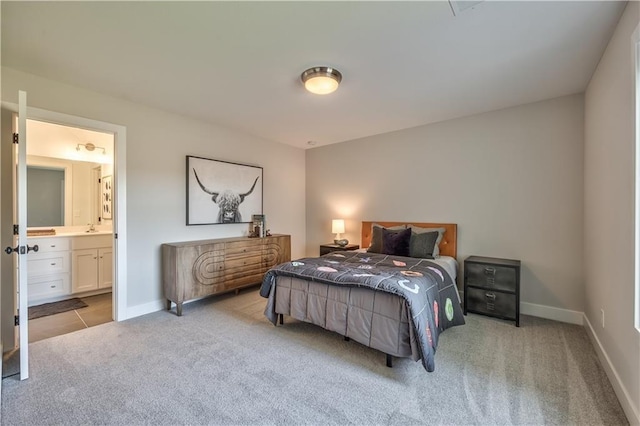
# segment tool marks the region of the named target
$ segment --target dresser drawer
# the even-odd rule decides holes
[[[34,276],[47,275],[61,273],[65,273],[70,271],[70,252],[55,252],[43,253],[37,252],[39,253],[30,253],[27,259],[27,268],[29,276]]]
[[[263,243],[261,239],[246,239],[248,240],[233,242],[229,242],[225,244],[225,255],[227,258],[232,257],[241,257],[253,255],[258,256],[262,256],[263,247]]]
[[[466,306],[467,310],[471,312],[481,313],[493,316],[510,319],[516,319],[516,295],[502,292],[479,288],[467,287],[465,296],[467,305]]]
[[[38,245],[39,249],[37,253],[43,253],[65,251],[69,251],[71,247],[70,238],[50,237],[48,238],[27,238],[28,244],[30,246]],[[29,256],[33,255],[30,252]]]
[[[517,272],[515,268],[488,264],[482,264],[465,262],[465,277],[467,285],[512,292],[516,292],[517,280]]]

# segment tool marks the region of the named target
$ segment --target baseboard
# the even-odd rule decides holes
[[[140,316],[159,311],[165,308],[165,302],[162,300],[159,300],[151,302],[130,307],[127,308],[125,318],[128,319],[134,318]]]
[[[613,387],[617,397],[631,425],[640,425],[640,408],[634,404],[626,388],[620,379],[620,377],[606,352],[586,315],[585,314],[583,320],[585,325],[585,329],[589,337],[601,363]]]
[[[138,305],[128,308],[126,313],[127,313],[126,319],[129,319],[166,309],[166,299],[161,299],[163,300],[159,300]],[[184,305],[209,297],[207,296],[196,298],[183,302],[183,306]],[[175,303],[173,308],[175,312]]]
[[[575,311],[530,303],[525,302],[521,302],[520,307],[520,313],[526,315],[549,319],[572,324],[583,325],[584,312]]]

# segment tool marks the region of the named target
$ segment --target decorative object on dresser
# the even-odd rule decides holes
[[[278,264],[291,260],[291,248],[290,235],[275,235],[262,238],[249,238],[243,237],[215,239],[162,244],[162,262],[164,294],[167,302],[167,309],[170,310],[172,302],[176,304],[177,315],[181,317],[183,301],[232,291],[260,283],[266,271]]]
[[[521,261],[516,260],[475,256],[469,256],[464,263],[464,315],[468,312],[487,315],[498,318],[515,321],[516,327],[519,327],[520,303],[520,275]]]
[[[360,246],[355,244],[340,245],[334,244],[322,244],[324,245],[320,245],[320,256],[330,253],[334,251],[349,251],[356,250],[360,248]]]
[[[249,237],[265,237],[267,232],[266,225],[266,220],[265,215],[254,214],[252,217],[252,221],[251,228],[249,233]]]
[[[187,188],[186,225],[193,225],[239,223],[248,223],[253,214],[262,214],[263,207],[262,182],[263,171],[262,167],[246,165],[192,156],[186,156],[187,179],[186,177]]]
[[[337,234],[334,240],[334,244],[341,246],[345,246],[349,244],[349,241],[346,239],[342,239],[340,234],[345,233],[345,224],[343,219],[332,219],[332,233]]]

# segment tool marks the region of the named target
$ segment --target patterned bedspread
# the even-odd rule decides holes
[[[434,357],[440,333],[450,327],[465,323],[455,284],[447,272],[437,264],[429,260],[387,255],[344,251],[331,253],[318,258],[305,258],[281,264],[268,271],[264,278],[260,292],[261,296],[268,297],[276,276],[288,276],[335,285],[345,286],[366,287],[401,296],[406,302],[411,314],[412,325],[419,342],[420,355],[424,368],[430,372],[435,370]],[[274,325],[277,319],[276,313],[265,312]]]

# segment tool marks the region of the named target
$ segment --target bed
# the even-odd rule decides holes
[[[429,373],[435,369],[434,356],[440,334],[449,327],[465,324],[455,283],[457,271],[457,224],[389,222],[362,222],[361,247],[369,247],[373,240],[380,241],[380,232],[384,233],[385,242],[416,237],[416,230],[440,229],[435,258],[410,257],[402,250],[403,256],[362,250],[333,252],[320,257],[299,259],[276,266],[266,273],[259,293],[268,300],[264,313],[274,325],[283,324],[285,315],[297,320],[315,324],[386,354],[387,366],[391,367],[393,357],[408,357],[420,362]],[[405,231],[410,224],[412,231]]]

